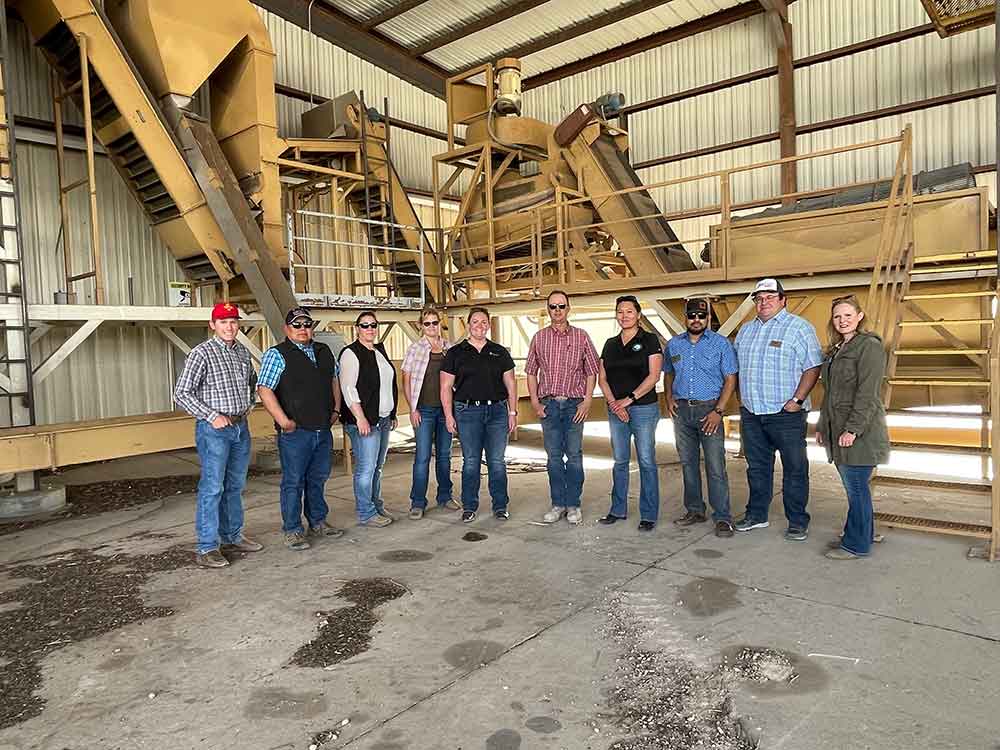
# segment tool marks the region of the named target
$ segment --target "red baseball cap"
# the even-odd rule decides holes
[[[215,304],[212,309],[211,320],[236,319],[240,318],[239,310],[236,305],[229,302]]]

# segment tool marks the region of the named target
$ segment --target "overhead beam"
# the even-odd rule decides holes
[[[636,103],[623,108],[623,113],[628,115],[671,104],[775,76],[779,73],[778,65],[774,65],[732,77]],[[929,23],[865,40],[794,60],[793,67],[799,69],[835,60],[935,33],[934,25]]]
[[[833,119],[797,126],[796,134],[800,135],[847,126],[898,115],[994,95],[997,91],[993,85],[930,98]],[[674,154],[635,163],[632,168],[639,170],[749,146],[781,140],[779,132],[773,132],[726,143]]]
[[[500,9],[495,12],[464,24],[432,37],[412,48],[411,52],[414,56],[419,57],[473,34],[491,27],[544,4],[550,0],[521,0],[513,5]]]
[[[366,30],[370,30],[390,20],[406,13],[427,2],[427,0],[404,0],[395,4],[365,21],[360,25]]]
[[[427,61],[418,59],[407,49],[377,32],[365,29],[362,24],[340,11],[322,2],[310,3],[305,0],[254,0],[257,5],[304,29],[311,29],[312,33],[369,62],[405,81],[440,98],[444,99],[446,71]]]
[[[529,90],[612,62],[702,33],[759,15],[765,11],[757,0],[741,3],[741,4],[619,46],[527,78],[523,81],[522,90]]]
[[[585,20],[489,57],[485,57],[468,67],[472,68],[501,57],[510,57],[523,58],[554,46],[577,38],[585,34],[600,30],[611,24],[622,21],[644,12],[673,2],[673,0],[632,0],[607,12],[598,14]]]

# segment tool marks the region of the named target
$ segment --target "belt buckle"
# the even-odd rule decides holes
[[[568,396],[553,396],[552,398],[557,401],[560,402],[564,402],[570,399]]]

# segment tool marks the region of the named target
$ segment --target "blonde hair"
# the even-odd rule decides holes
[[[834,309],[838,306],[844,304],[851,306],[857,314],[864,314],[864,311],[859,301],[855,295],[848,295],[834,298],[831,303],[831,316],[827,325],[827,329],[829,344],[826,354],[829,354],[842,345],[844,338],[842,334],[837,330],[833,322],[832,314]],[[861,318],[856,329],[859,334],[867,330],[867,316]]]
[[[418,322],[423,323],[427,316],[432,315],[440,321],[442,318],[439,310],[433,305],[426,305],[420,312]]]

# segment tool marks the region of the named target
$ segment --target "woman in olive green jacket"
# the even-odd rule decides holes
[[[869,483],[875,466],[888,460],[889,443],[885,412],[881,397],[886,358],[881,338],[864,330],[866,316],[854,295],[834,299],[828,326],[830,344],[821,371],[824,393],[816,435],[818,444],[826,446],[828,458],[838,469],[847,494],[849,508],[843,536],[827,554],[830,559],[847,560],[870,554],[874,533],[873,507]]]

